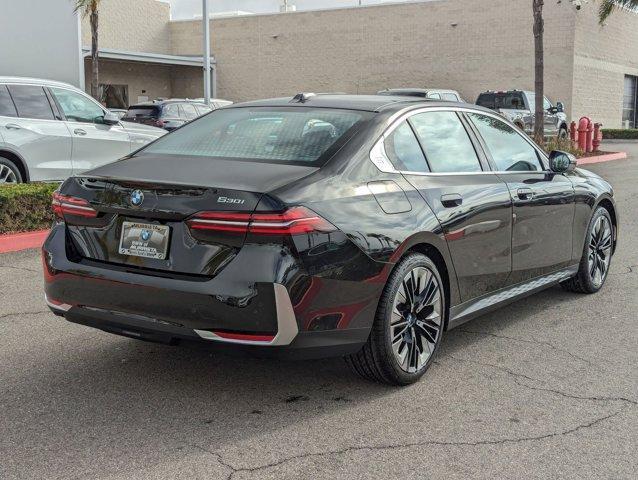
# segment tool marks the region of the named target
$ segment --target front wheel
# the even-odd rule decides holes
[[[598,207],[591,218],[586,237],[583,253],[576,276],[561,283],[565,290],[581,293],[595,293],[603,286],[609,271],[613,247],[613,227],[609,212],[604,207]]]
[[[425,372],[432,362],[441,342],[445,310],[445,297],[441,278],[434,262],[425,255],[414,253],[405,257],[395,268],[390,277],[382,294],[372,329],[367,342],[359,353],[348,356],[346,360],[357,373],[366,379],[394,385],[406,385],[417,381]]]
[[[3,157],[0,157],[0,184],[5,184],[22,183],[23,179],[22,178],[19,170],[13,162]]]

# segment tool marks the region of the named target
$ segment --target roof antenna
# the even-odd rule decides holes
[[[298,93],[292,98],[291,102],[304,103],[317,94],[313,93]]]

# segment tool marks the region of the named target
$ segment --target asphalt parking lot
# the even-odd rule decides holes
[[[593,297],[567,293],[556,287],[476,320],[446,335],[438,358],[422,382],[407,388],[392,388],[364,382],[352,374],[340,359],[295,363],[226,356],[193,345],[174,347],[149,344],[70,324],[50,313],[44,304],[39,254],[36,250],[0,255],[0,479],[173,479],[205,479],[499,478],[635,478],[638,465],[638,251],[635,246],[638,235],[638,144],[633,144],[630,159],[588,166],[614,184],[621,217],[620,244],[605,288]]]

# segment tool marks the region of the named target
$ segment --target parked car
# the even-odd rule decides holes
[[[379,95],[406,96],[426,98],[434,100],[441,100],[459,102],[464,102],[459,93],[455,90],[439,89],[409,88],[395,88],[391,89],[386,89],[378,92]]]
[[[603,287],[616,244],[618,219],[611,186],[597,175],[576,167],[575,157],[555,150],[548,156],[530,138],[497,113],[472,105],[373,96],[300,94],[294,97],[234,105],[200,118],[120,161],[68,179],[54,196],[53,207],[57,220],[43,247],[46,300],[52,311],[68,320],[129,337],[172,344],[186,338],[265,354],[304,357],[344,355],[355,371],[367,378],[394,384],[409,384],[425,373],[439,347],[444,332],[494,308],[559,283],[571,291],[593,293]]]
[[[215,98],[210,98],[210,106],[214,109],[216,109],[231,105],[233,104],[233,102],[228,100],[221,99]],[[205,103],[205,99],[203,98],[196,98],[198,99],[194,99],[194,101]]]
[[[476,104],[500,113],[529,135],[533,135],[535,122],[535,92],[519,90],[511,90],[509,91],[487,91],[480,94],[477,99]],[[557,102],[555,106],[544,96],[544,137],[568,138],[568,123],[562,102]]]
[[[32,181],[57,181],[113,161],[137,149],[164,134],[160,129],[123,122],[82,91],[65,83],[39,79],[8,77],[0,77],[0,183],[18,183]]]
[[[169,99],[165,100],[157,100],[130,106],[124,118],[127,121],[149,125],[171,131],[213,110],[212,108],[202,103],[196,101],[180,99]]]
[[[126,109],[114,108],[109,108],[109,111],[115,114],[120,120],[126,115],[127,111]]]

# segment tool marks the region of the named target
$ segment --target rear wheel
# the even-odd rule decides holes
[[[609,212],[604,207],[598,207],[591,219],[588,229],[582,257],[579,266],[579,270],[575,277],[561,283],[565,290],[581,293],[595,293],[603,286],[609,270],[613,245],[613,227]]]
[[[21,183],[23,180],[19,170],[15,164],[10,160],[0,156],[0,184]]]
[[[366,379],[396,385],[405,385],[415,382],[422,376],[430,365],[439,347],[441,341],[445,308],[445,298],[442,281],[435,264],[425,255],[415,253],[407,256],[395,267],[382,294],[373,327],[367,342],[359,353],[348,356],[346,360],[357,373]]]

